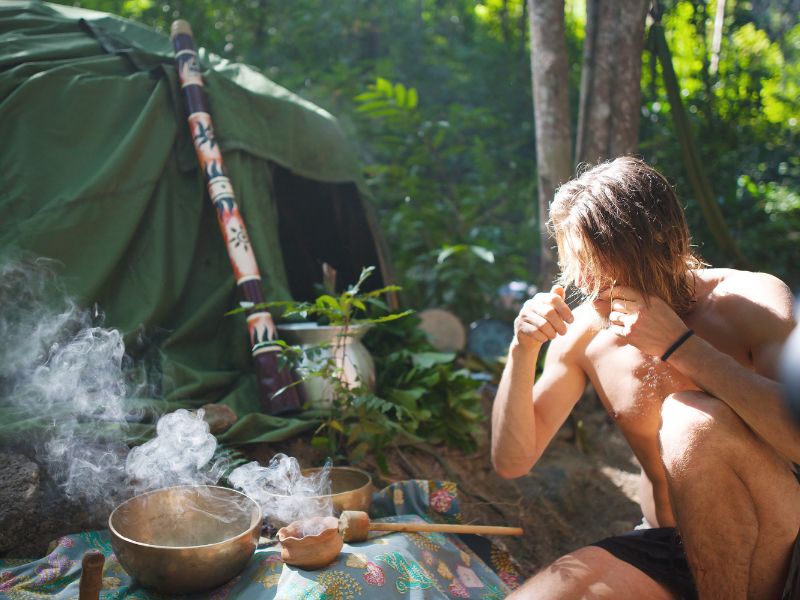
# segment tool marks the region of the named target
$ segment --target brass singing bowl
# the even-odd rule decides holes
[[[183,594],[208,590],[219,586],[233,578],[243,570],[255,551],[262,525],[262,514],[259,505],[246,495],[228,488],[201,485],[172,487],[149,492],[130,499],[118,506],[109,517],[110,539],[116,556],[123,568],[143,587],[172,594]]]
[[[368,511],[372,501],[372,496],[374,489],[371,476],[366,472],[356,467],[330,467],[331,497],[334,510],[339,513],[345,510],[353,510]],[[302,475],[308,475],[320,472],[323,468],[302,469]]]

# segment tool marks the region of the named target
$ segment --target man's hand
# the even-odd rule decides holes
[[[646,301],[641,293],[631,288],[624,287],[613,287],[600,295],[597,301],[610,303],[609,323],[611,331],[631,345],[648,354],[659,357],[666,351],[673,342],[686,332],[687,326],[668,304],[658,297],[649,296]]]
[[[542,292],[538,293],[524,304],[514,323],[515,339],[525,349],[538,349],[546,342],[553,339],[559,334],[563,335],[567,330],[567,324],[573,322],[574,318],[571,310],[565,302],[565,289],[560,286],[554,286],[549,293]]]

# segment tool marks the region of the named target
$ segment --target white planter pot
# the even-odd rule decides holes
[[[313,408],[328,408],[333,400],[335,389],[333,382],[316,376],[309,378],[308,373],[316,371],[332,356],[338,366],[342,368],[341,381],[351,389],[362,386],[374,391],[375,383],[375,371],[374,362],[366,347],[359,341],[371,326],[367,325],[350,326],[344,336],[344,326],[322,326],[315,323],[295,323],[278,325],[279,337],[288,343],[306,349],[324,344],[327,346],[312,360],[305,355],[296,369],[296,374],[302,381],[300,387],[308,405]]]

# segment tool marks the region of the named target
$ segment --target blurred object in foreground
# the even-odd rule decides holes
[[[790,335],[783,349],[780,360],[779,369],[780,379],[784,385],[785,395],[786,401],[792,413],[797,421],[800,422],[800,326],[795,326],[794,330]],[[800,310],[796,309],[796,320],[799,315]]]

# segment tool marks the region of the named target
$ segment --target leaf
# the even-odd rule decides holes
[[[402,290],[402,287],[397,285],[389,285],[379,289],[364,293],[364,298],[373,298],[384,294],[389,292],[393,292]]]
[[[380,91],[387,97],[392,97],[393,87],[390,81],[379,76],[376,80],[375,86],[376,90]]]
[[[354,320],[352,324],[379,324],[394,321],[401,318],[408,316],[414,313],[414,310],[409,309],[400,313],[395,313],[374,318],[366,319],[362,319]]]
[[[251,302],[241,301],[239,307],[231,310],[225,313],[226,316],[237,314],[256,309],[270,309],[270,308],[287,306],[293,303],[286,301],[275,301],[255,304]]]
[[[492,264],[496,261],[493,253],[489,250],[481,246],[474,245],[469,247],[473,253],[486,262]]]
[[[396,83],[394,87],[394,97],[398,106],[401,107],[405,104],[406,96],[406,90],[405,86],[401,83]]]
[[[392,110],[396,110],[385,100],[381,99],[364,103],[357,106],[355,110],[361,113],[371,113],[377,110],[382,109],[389,108]]]
[[[368,91],[358,94],[353,98],[358,102],[365,102],[385,98],[385,96],[379,92],[373,89],[369,89]]]
[[[455,358],[455,353],[426,352],[412,354],[413,365],[421,369],[429,369],[436,365],[451,363]]]
[[[350,427],[347,440],[346,442],[347,446],[351,446],[359,439],[363,432],[363,428],[357,423],[351,427]]]
[[[350,286],[345,293],[353,296],[359,293],[361,286],[364,282],[372,273],[375,270],[375,266],[369,266],[367,267],[362,267],[362,270],[356,283]]]
[[[406,100],[406,107],[411,110],[417,107],[418,103],[418,93],[416,88],[409,88]]]
[[[323,308],[328,307],[334,310],[340,310],[340,303],[333,297],[327,294],[323,294],[316,298],[315,303],[318,307]]]
[[[446,245],[439,253],[437,257],[437,263],[441,264],[445,261],[451,256],[455,254],[466,250],[468,246],[464,244],[459,244],[450,246]]]
[[[391,393],[387,395],[391,401],[401,405],[411,411],[415,410],[417,407],[417,400],[424,395],[426,390],[419,388],[408,390],[395,390]]]
[[[369,449],[369,444],[365,440],[354,447],[349,453],[348,458],[351,463],[358,463],[362,461],[366,454]]]
[[[470,421],[476,421],[480,419],[480,415],[479,414],[464,408],[457,408],[458,415],[459,414],[465,418]]]
[[[312,438],[311,443],[312,447],[323,448],[328,448],[329,444],[327,437],[318,436]]]
[[[385,456],[382,451],[376,451],[376,462],[382,473],[388,474],[389,470],[387,461]]]
[[[302,380],[296,380],[291,383],[284,386],[275,392],[272,397],[273,399],[279,396],[284,393],[284,392],[290,388],[295,386],[302,382],[300,381]]]

